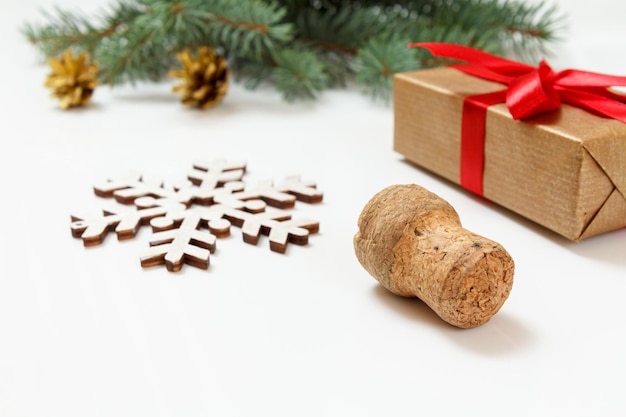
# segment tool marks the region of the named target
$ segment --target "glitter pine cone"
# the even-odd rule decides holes
[[[186,106],[204,109],[209,108],[219,103],[224,97],[227,91],[230,72],[225,57],[216,53],[214,49],[207,47],[199,47],[195,56],[187,49],[176,55],[183,68],[179,70],[173,70],[169,72],[169,77],[176,77],[181,79],[181,83],[173,87],[173,91],[182,94],[181,102]]]
[[[82,52],[75,58],[70,50],[67,50],[61,57],[48,59],[48,65],[52,68],[52,72],[48,75],[44,85],[52,90],[51,96],[55,98],[59,99],[59,105],[62,109],[66,109],[74,107],[84,106],[88,104],[98,83],[97,77],[98,73],[98,68],[97,64],[90,62],[89,54]]]

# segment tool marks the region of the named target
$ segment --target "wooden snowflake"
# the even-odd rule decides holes
[[[208,269],[210,254],[215,251],[217,239],[229,236],[232,225],[241,228],[244,243],[256,245],[261,235],[268,236],[270,249],[275,252],[284,253],[289,242],[299,245],[307,245],[309,234],[318,233],[319,222],[309,219],[292,219],[288,209],[294,207],[296,201],[320,203],[324,195],[317,190],[314,182],[300,180],[299,176],[290,176],[276,186],[272,181],[263,181],[251,187],[242,181],[247,164],[216,159],[210,162],[196,162],[187,175],[187,179],[171,186],[165,186],[163,182],[144,180],[141,174],[135,172],[116,178],[112,178],[94,186],[94,192],[99,197],[116,199],[115,207],[109,208],[98,214],[72,215],[71,231],[74,238],[81,238],[85,248],[102,244],[109,232],[115,232],[118,240],[133,239],[142,225],[149,225],[153,233],[150,242],[150,248],[140,257],[141,267],[164,265],[171,272],[179,271],[185,263],[203,269]]]

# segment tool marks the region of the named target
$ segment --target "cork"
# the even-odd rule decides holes
[[[393,293],[401,296],[419,298],[447,323],[460,328],[472,328],[488,322],[500,309],[509,295],[513,284],[514,262],[508,252],[498,243],[463,228],[457,212],[447,201],[422,187],[414,184],[389,186],[378,193],[365,205],[358,219],[358,231],[354,237],[354,249],[360,263],[380,284]]]

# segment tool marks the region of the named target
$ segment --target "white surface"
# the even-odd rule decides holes
[[[60,112],[42,84],[48,69],[16,30],[23,21],[38,18],[37,7],[49,8],[54,2],[21,2],[20,7],[5,0],[0,7],[0,29],[3,41],[1,120],[0,189],[4,192],[0,236],[0,416],[119,416],[249,416],[625,416],[623,399],[626,343],[623,333],[626,284],[626,229],[575,244],[404,163],[401,156],[392,151],[392,111],[352,90],[330,91],[313,103],[287,105],[271,89],[249,92],[233,84],[224,104],[203,113],[182,108],[168,83],[112,90],[101,86],[88,110]],[[238,228],[230,238],[220,240],[208,272],[186,266],[176,275],[161,268],[141,270],[138,257],[147,246],[148,231],[143,229],[135,240],[119,243],[111,235],[102,246],[86,250],[70,236],[69,214],[101,206],[90,186],[110,175],[133,169],[169,180],[181,179],[194,160],[217,157],[248,161],[248,180],[279,179],[294,173],[317,181],[326,198],[320,206],[297,205],[294,215],[320,219],[321,230],[306,247],[290,246],[285,256],[269,252],[266,238],[256,247],[241,243]],[[471,330],[459,330],[446,325],[418,301],[393,297],[362,269],[353,253],[352,240],[359,212],[372,195],[389,184],[417,182],[446,198],[459,212],[465,227],[502,243],[514,257],[517,267],[513,291],[500,312],[487,325]],[[626,74],[622,2],[560,1],[571,13],[569,37],[555,50],[558,65]]]

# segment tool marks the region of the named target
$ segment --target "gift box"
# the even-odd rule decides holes
[[[610,231],[626,227],[626,124],[621,121],[598,115],[574,105],[562,104],[558,108],[515,120],[505,102],[485,105],[484,120],[472,119],[464,106],[468,98],[503,90],[503,84],[481,78],[452,66],[397,74],[394,77],[394,149],[411,162],[446,179],[458,184],[571,240],[576,241]],[[481,184],[467,186],[463,184],[464,157],[482,159],[472,175],[479,175]],[[483,129],[484,141],[478,149],[468,150],[464,143],[468,129]]]

